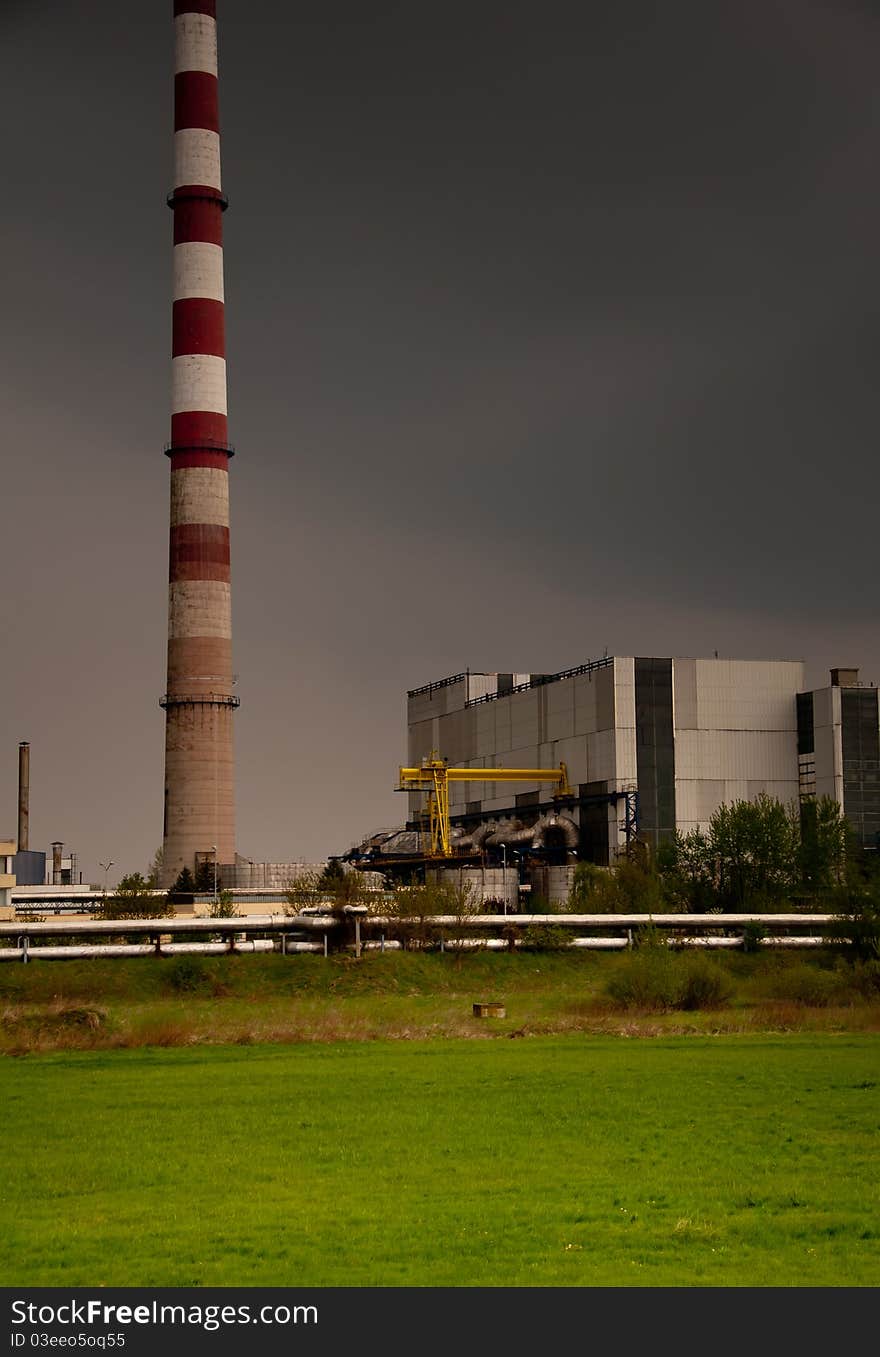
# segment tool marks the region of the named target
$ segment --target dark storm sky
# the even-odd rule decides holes
[[[256,859],[320,858],[406,813],[392,789],[405,748],[405,690],[463,668],[550,671],[608,652],[803,658],[816,685],[832,664],[861,664],[864,680],[880,680],[880,641],[875,623],[877,533],[876,400],[880,10],[858,0],[681,0],[677,3],[337,3],[219,0],[231,438],[234,645],[242,707],[237,718],[239,850]],[[118,871],[144,868],[161,839],[167,556],[171,223],[163,198],[171,181],[172,31],[170,0],[7,3],[1,6],[5,282],[0,332],[4,443],[2,505],[4,681],[0,832],[14,833],[18,740],[32,741],[32,847],[60,838],[78,852],[87,879],[111,856]]]

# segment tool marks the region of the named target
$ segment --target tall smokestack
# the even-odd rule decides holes
[[[222,215],[227,205],[221,189],[215,0],[175,0],[175,185],[168,199],[174,215],[174,272],[171,441],[166,451],[171,461],[168,665],[166,692],[161,704],[166,710],[165,803],[162,885],[171,886],[183,867],[194,870],[198,852],[227,863],[234,860],[234,780],[232,714],[239,701],[232,693],[228,462],[233,453],[227,431]]]
[[[17,851],[27,851],[29,847],[29,779],[30,747],[28,742],[21,742],[19,746],[18,818]]]

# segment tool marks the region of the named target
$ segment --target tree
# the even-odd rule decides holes
[[[847,861],[853,857],[852,831],[840,805],[835,799],[825,796],[816,800],[811,799],[803,803],[800,809],[800,849],[799,860],[801,880],[806,891],[816,894],[832,890],[843,882],[846,873]]]
[[[657,856],[657,864],[666,901],[671,909],[699,913],[717,907],[714,860],[708,836],[696,828],[684,835],[677,831],[672,840],[660,845]]]
[[[113,920],[140,918],[164,917],[174,912],[166,897],[155,895],[147,880],[137,872],[125,876],[121,879],[113,895],[107,897],[103,900],[99,914],[101,918]]]
[[[216,900],[212,901],[209,907],[209,916],[213,918],[228,918],[239,917],[233,900],[232,891],[220,891]]]
[[[800,881],[798,856],[800,840],[797,812],[792,813],[779,801],[763,792],[753,801],[739,800],[719,806],[710,818],[708,838],[709,853],[714,862],[716,890],[720,907],[727,910],[742,910],[747,908],[778,907],[779,902],[798,888]]]
[[[183,903],[191,903],[195,892],[195,883],[192,873],[188,867],[184,867],[167,894],[167,901],[172,905],[177,901]]]
[[[194,890],[198,893],[214,893],[215,886],[219,881],[215,861],[203,858],[197,865],[194,877]]]
[[[149,866],[146,879],[149,885],[154,888],[158,888],[164,859],[164,850],[161,844],[157,849]]]

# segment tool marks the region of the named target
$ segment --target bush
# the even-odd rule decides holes
[[[177,956],[172,960],[168,969],[166,978],[171,988],[178,992],[192,992],[202,988],[210,982],[210,975],[202,957],[196,954]]]
[[[664,948],[648,946],[636,950],[623,960],[619,967],[609,980],[606,988],[609,997],[622,1007],[663,1011],[675,1007],[679,992],[678,977],[676,973],[676,958]]]
[[[728,977],[720,967],[704,956],[683,955],[660,945],[644,945],[621,961],[619,968],[607,983],[606,992],[620,1006],[658,1011],[679,1010],[691,1011],[722,1006],[729,998],[733,988]]]
[[[773,973],[769,983],[770,997],[776,999],[811,1007],[823,1007],[847,1001],[850,996],[849,978],[841,972],[825,970],[816,965],[802,963],[779,970]]]
[[[728,975],[716,964],[703,955],[692,955],[684,959],[684,975],[679,997],[676,1007],[689,1011],[719,1008],[731,998],[732,986]]]
[[[538,951],[558,951],[567,949],[571,942],[570,931],[563,927],[554,925],[531,925],[522,932],[522,947],[527,950]]]

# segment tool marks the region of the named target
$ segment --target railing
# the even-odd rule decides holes
[[[614,657],[605,656],[598,660],[590,661],[578,666],[549,675],[534,675],[528,682],[514,686],[503,692],[489,693],[466,701],[465,706],[470,707],[499,699],[571,677],[592,673],[613,664]]]
[[[462,681],[468,677],[467,672],[462,672],[437,681],[432,682],[417,689],[408,691],[408,698],[412,698],[424,695],[430,695],[432,692]]]

